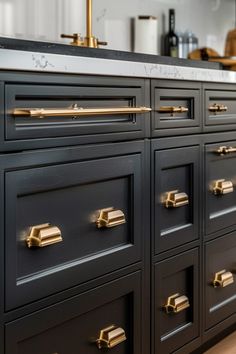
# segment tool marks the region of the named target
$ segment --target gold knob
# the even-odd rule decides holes
[[[190,307],[190,305],[188,297],[184,295],[179,295],[181,294],[177,293],[173,295],[169,297],[168,297],[167,301],[163,308],[167,314],[172,313],[178,313]]]
[[[228,146],[230,147],[224,146],[220,146],[216,151],[216,153],[220,154],[222,156],[227,154],[236,152],[236,148],[234,147]]]
[[[188,204],[189,204],[188,194],[187,196],[187,194],[183,192],[179,193],[178,189],[173,191],[167,192],[166,200],[165,200],[164,204],[166,208],[175,208],[184,206]]]
[[[125,341],[127,339],[126,336],[124,329],[121,329],[123,328],[112,325],[102,330],[101,329],[99,337],[96,341],[97,347],[100,349],[107,348],[105,349],[110,349]]]
[[[97,228],[103,228],[101,227],[108,228],[109,228],[117,226],[125,223],[126,221],[124,213],[120,210],[116,210],[112,207],[108,208],[100,210],[100,212],[98,218],[96,222]]]
[[[230,193],[232,193],[234,191],[234,187],[232,181],[226,181],[225,179],[221,179],[216,181],[213,189],[213,193],[216,195],[224,195]]]
[[[163,113],[171,113],[172,116],[175,113],[182,113],[187,112],[190,110],[186,107],[180,106],[161,106],[159,110],[158,108],[158,112]]]
[[[233,283],[234,283],[234,279],[233,275],[230,271],[222,270],[222,271],[215,273],[215,276],[213,281],[213,285],[215,288],[220,287],[225,287]]]
[[[63,238],[62,240],[61,232],[59,228],[55,226],[52,226],[48,223],[44,224],[38,225],[31,227],[30,235],[27,237],[26,241],[28,248],[35,247],[44,247],[60,242],[62,242]]]
[[[214,104],[209,107],[209,111],[212,112],[216,113],[219,112],[226,112],[228,109],[228,107],[223,104],[215,104],[217,103]]]

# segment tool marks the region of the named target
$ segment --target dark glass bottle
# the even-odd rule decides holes
[[[169,32],[166,34],[165,39],[165,55],[173,57],[178,57],[178,37],[175,32],[175,11],[174,9],[170,9],[169,12]]]

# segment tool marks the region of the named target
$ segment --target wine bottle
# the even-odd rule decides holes
[[[178,37],[175,32],[175,10],[173,9],[169,9],[169,32],[166,34],[165,39],[165,55],[173,57],[178,57]]]

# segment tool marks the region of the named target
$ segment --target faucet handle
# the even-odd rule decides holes
[[[74,40],[69,44],[71,44],[77,46],[84,46],[84,39],[82,38],[80,33],[75,33],[71,35],[65,34],[61,34],[61,38],[69,38]]]

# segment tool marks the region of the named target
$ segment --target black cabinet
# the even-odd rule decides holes
[[[5,326],[6,354],[52,354],[56,353],[61,354],[74,354],[78,353],[95,354],[100,351],[104,352],[112,348],[113,352],[119,354],[142,354],[141,349],[141,300],[140,296],[141,290],[141,273],[137,272],[75,297],[30,315],[9,323]]]
[[[89,354],[110,351],[119,354],[189,354],[235,323],[235,236],[236,134],[234,130],[236,113],[234,85],[224,85],[172,80],[160,80],[74,75],[1,72],[0,99],[2,124],[0,128],[0,255],[0,338],[0,351],[4,354]]]
[[[21,154],[21,166],[16,165],[17,154],[13,155],[8,159],[4,172],[5,176],[5,250],[6,298],[5,305],[7,311],[11,309],[33,301],[78,284],[142,260],[142,216],[143,212],[142,201],[144,193],[143,188],[144,183],[142,175],[144,147],[143,143],[135,143],[137,150],[131,154],[127,153],[116,156],[111,156],[110,145],[106,147],[97,147],[97,153],[90,153],[89,159],[81,148],[74,149],[78,159],[71,162],[69,158],[65,158],[57,163],[49,164],[49,160],[53,160],[53,153],[31,153],[30,159],[35,161],[34,165],[29,164],[28,154]],[[127,152],[127,146],[119,145],[120,149],[124,148]],[[67,154],[62,148],[58,153]],[[39,158],[44,155],[39,164]]]

